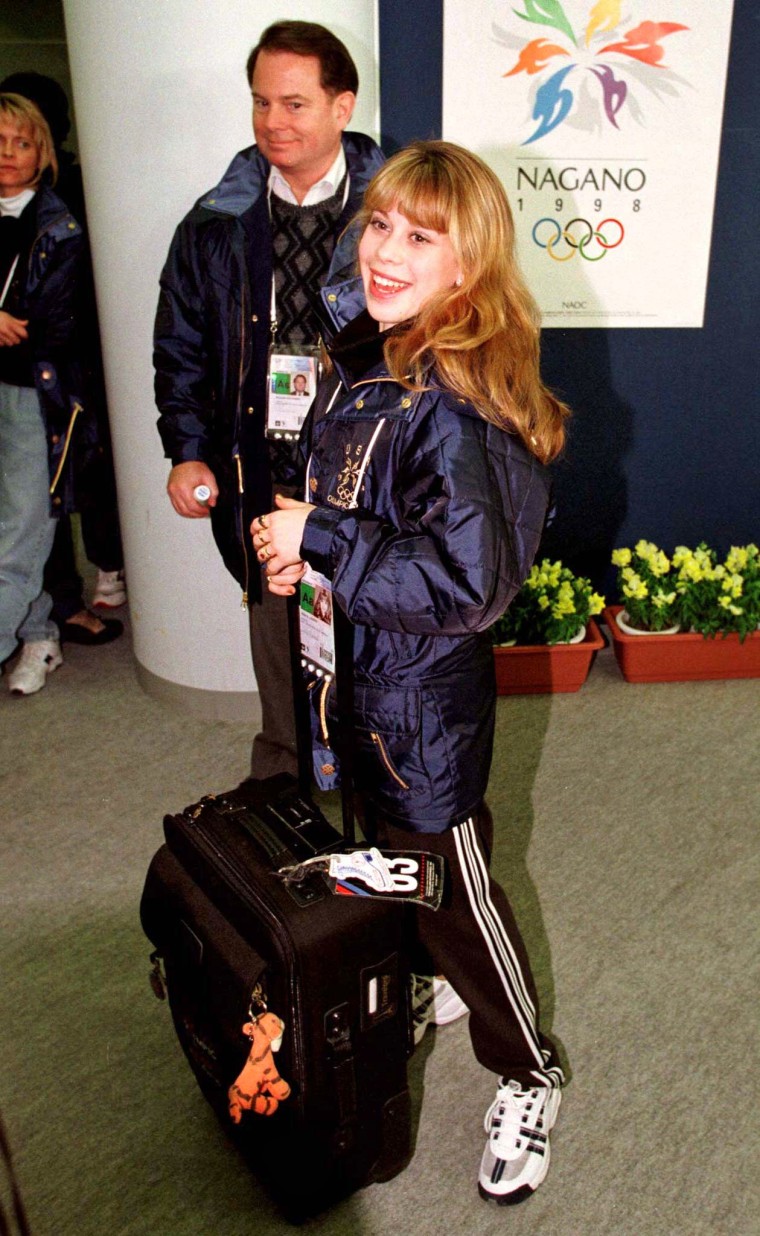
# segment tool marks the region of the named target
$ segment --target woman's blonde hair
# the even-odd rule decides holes
[[[38,107],[30,100],[21,95],[13,93],[0,93],[0,117],[17,126],[19,130],[28,132],[39,150],[39,162],[35,177],[28,187],[36,188],[39,184],[44,172],[50,168],[50,183],[54,185],[58,174],[58,165],[54,145],[48,124]]]
[[[384,347],[390,374],[410,389],[423,389],[432,362],[438,379],[449,389],[470,401],[484,418],[502,428],[516,432],[533,454],[546,463],[557,455],[564,443],[564,421],[570,412],[542,383],[539,370],[539,313],[517,267],[513,221],[506,194],[498,178],[482,159],[460,146],[442,141],[417,142],[391,157],[369,183],[358,219],[363,231],[375,210],[397,209],[413,223],[448,235],[462,270],[462,282],[431,298],[412,321],[391,335]]]

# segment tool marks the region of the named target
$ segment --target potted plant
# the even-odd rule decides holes
[[[594,654],[605,643],[592,616],[601,613],[605,599],[593,591],[590,580],[574,574],[560,562],[545,558],[533,567],[523,586],[505,613],[492,628],[498,694],[573,692],[578,690],[588,675]]]
[[[679,611],[683,628],[710,638],[736,631],[741,641],[757,629],[760,622],[760,554],[755,544],[731,548],[723,563],[719,563],[715,552],[702,543],[694,551],[682,546],[677,547],[672,560],[677,570],[676,588],[679,595]]]
[[[679,597],[675,585],[675,568],[666,554],[653,543],[642,539],[638,541],[633,550],[626,548],[615,549],[612,555],[612,564],[618,567],[618,587],[625,607],[616,616],[617,625],[628,634],[659,632],[675,633],[679,628]]]
[[[625,679],[632,682],[654,682],[760,676],[760,563],[757,545],[732,547],[722,563],[715,551],[702,542],[694,549],[679,545],[670,558],[651,542],[639,541],[633,549],[615,549],[612,559],[618,570],[618,587],[626,608],[611,605],[603,613],[613,638],[613,649]]]

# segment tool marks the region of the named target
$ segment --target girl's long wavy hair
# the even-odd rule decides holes
[[[23,133],[29,136],[38,148],[39,160],[35,176],[28,187],[37,188],[45,171],[49,169],[49,182],[54,184],[58,174],[58,165],[54,145],[48,124],[38,107],[30,100],[16,93],[0,93],[0,118],[14,125]]]
[[[384,348],[390,375],[409,389],[426,389],[431,365],[435,367],[437,379],[447,388],[470,401],[487,421],[519,435],[529,451],[545,463],[557,456],[565,441],[564,421],[570,411],[542,383],[539,370],[539,313],[516,264],[513,217],[503,187],[493,171],[477,155],[457,145],[442,141],[417,142],[391,157],[369,183],[358,220],[362,232],[376,210],[397,209],[416,225],[448,234],[462,270],[463,283],[431,298],[414,319],[390,336]]]

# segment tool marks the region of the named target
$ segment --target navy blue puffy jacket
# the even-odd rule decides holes
[[[177,227],[162,275],[154,338],[155,394],[160,415],[158,426],[166,454],[174,464],[202,459],[214,473],[221,493],[212,514],[213,533],[225,563],[252,602],[260,596],[259,570],[250,553],[249,521],[271,508],[271,481],[265,439],[265,407],[272,271],[272,242],[266,190],[270,166],[254,145],[236,156],[219,184],[201,198]],[[350,194],[335,230],[338,237],[359,207],[367,184],[384,159],[377,145],[363,134],[351,132],[342,135],[350,180]],[[355,259],[355,238],[350,228],[334,250],[330,279],[340,279]],[[244,391],[254,391],[250,401],[244,400]]]
[[[362,793],[403,826],[422,832],[441,832],[470,816],[485,794],[491,763],[495,701],[493,659],[488,627],[503,613],[530,570],[545,522],[550,492],[548,473],[515,436],[485,421],[470,404],[430,382],[432,388],[416,394],[391,381],[382,360],[356,379],[335,359],[335,375],[319,390],[303,446],[310,454],[306,499],[318,506],[306,519],[302,556],[331,581],[336,601],[355,625],[355,719],[357,782]],[[363,305],[360,281],[355,280],[321,293],[337,329],[351,321]],[[350,505],[369,445],[372,453],[359,485],[355,510]]]

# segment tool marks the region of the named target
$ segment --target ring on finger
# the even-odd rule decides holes
[[[261,529],[267,529],[268,525],[266,518],[266,516],[261,516],[259,519],[259,524]]]

